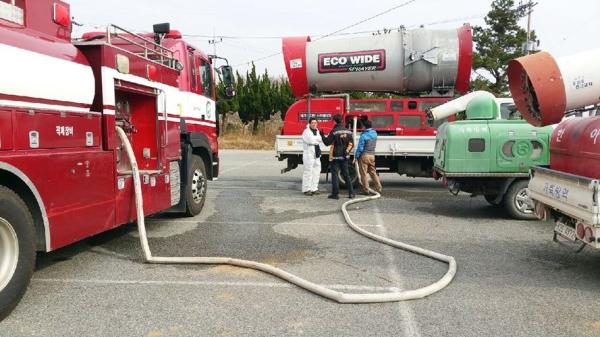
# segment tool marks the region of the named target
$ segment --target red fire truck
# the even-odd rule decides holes
[[[302,161],[302,144],[301,135],[306,126],[309,116],[317,118],[323,131],[327,134],[333,127],[332,115],[341,114],[344,118],[346,125],[352,127],[354,118],[358,120],[357,131],[362,129],[360,118],[369,118],[379,135],[376,150],[377,167],[379,172],[394,172],[416,177],[432,177],[436,127],[446,120],[439,121],[434,125],[428,125],[425,114],[427,110],[450,100],[457,93],[465,93],[469,88],[472,58],[472,37],[470,25],[466,24],[459,28],[446,30],[406,29],[381,35],[343,39],[311,41],[310,37],[293,37],[283,39],[283,50],[285,65],[293,93],[299,99],[286,112],[282,134],[276,138],[276,152],[280,161],[287,160],[287,166],[282,173],[295,169]],[[335,92],[356,91],[383,92],[411,95],[403,98],[369,99],[352,99],[346,94],[312,96],[318,92]],[[328,168],[327,148],[323,147],[322,166],[324,171]],[[351,169],[352,180],[356,182],[356,173]]]
[[[8,315],[25,292],[34,268],[36,251],[51,251],[96,234],[136,220],[131,170],[115,130],[118,125],[127,133],[142,172],[145,212],[151,214],[168,210],[192,216],[200,213],[206,196],[207,180],[217,178],[219,169],[213,59],[180,38],[181,34],[165,24],[155,25],[154,34],[137,35],[116,26],[109,26],[106,32],[89,33],[73,43],[71,39],[70,5],[60,0],[0,0],[0,143],[0,319]],[[220,69],[232,95],[231,68],[223,65]]]
[[[437,127],[447,120],[453,121],[456,117],[452,116],[445,120],[438,121],[433,125],[428,125],[426,118],[426,111],[431,108],[447,102],[451,97],[358,99],[330,98],[319,97],[302,99],[297,101],[287,110],[281,135],[277,136],[276,147],[279,160],[287,160],[287,166],[281,173],[293,170],[302,162],[302,140],[300,136],[306,127],[308,119],[310,104],[310,117],[315,117],[324,133],[328,133],[334,128],[333,115],[338,114],[343,114],[347,128],[353,129],[353,119],[357,116],[357,130],[362,131],[362,117],[367,117],[372,121],[373,127],[378,133],[376,164],[379,172],[392,172],[417,177],[431,177],[433,165],[432,157]],[[328,165],[328,153],[323,145],[322,166],[324,173]],[[351,167],[351,179],[355,182],[357,178],[355,170]]]

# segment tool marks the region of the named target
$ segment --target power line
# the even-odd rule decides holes
[[[255,59],[245,62],[232,66],[235,68],[237,68],[243,65],[248,65],[252,63],[264,60],[272,57],[277,56],[282,54],[282,52],[279,52]]]
[[[270,39],[279,40],[290,35],[273,36],[265,35],[219,35],[217,38],[236,40]],[[407,26],[404,28],[412,28],[422,26],[429,26],[466,20],[483,18],[486,14],[479,14],[475,15],[467,16],[456,18],[443,20]],[[341,36],[356,35],[376,33],[379,30],[366,30],[364,31],[358,31],[343,33],[338,33],[334,36]],[[213,37],[212,35],[188,34],[183,34],[184,37],[208,39]],[[331,34],[308,34],[306,35],[319,38],[331,36]],[[393,28],[390,30],[395,30],[403,28],[405,26],[400,26]]]
[[[256,46],[252,44],[240,42],[241,41],[236,41],[235,43],[229,40],[225,40],[224,39],[223,44],[237,49],[249,52],[253,52],[258,55],[264,55],[267,53],[271,53],[272,51],[267,49]]]
[[[322,36],[315,40],[319,40],[324,38],[330,36],[337,34],[343,31],[369,21],[386,14],[398,9],[406,6],[418,0],[409,0],[398,5],[385,10],[365,19],[361,20],[360,21],[344,27],[333,32]],[[257,59],[252,60],[248,62],[242,63],[233,67],[238,67],[242,65],[248,64],[279,55],[283,52],[278,52],[273,54]]]
[[[466,16],[457,18],[442,20],[427,23],[421,24],[416,24],[406,27],[408,28],[412,28],[420,26],[429,26],[441,24],[457,22],[472,19],[479,19],[485,17],[486,14],[475,14],[477,15]]]
[[[280,39],[283,37],[281,36],[263,36],[257,35],[253,36],[249,35],[245,36],[227,35],[219,35],[218,38],[229,39],[235,40],[236,39]],[[212,38],[213,36],[197,34],[184,34],[182,35],[186,37],[199,38]]]
[[[416,1],[417,0],[410,0],[403,3],[376,14],[372,16],[362,20],[358,22],[347,26],[335,31],[332,33],[324,35],[318,38],[317,40],[334,35],[341,32],[364,23],[381,16],[398,9],[406,6]]]
[[[472,19],[479,19],[485,17],[485,14],[479,14],[451,19],[435,21],[427,23],[421,24],[415,24],[407,27],[401,26],[389,30],[399,30],[403,28],[412,28],[422,26],[430,26],[435,25],[455,22],[467,20]],[[281,52],[277,52],[266,56],[236,65],[233,67],[237,67],[270,58],[281,54]],[[336,36],[356,35],[365,34],[370,34],[379,32],[379,30],[371,30],[367,31],[360,31],[344,33],[337,34]],[[279,39],[283,38],[283,36],[279,37],[272,37]]]

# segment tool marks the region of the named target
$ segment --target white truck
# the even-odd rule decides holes
[[[600,231],[600,207],[598,202],[600,198],[600,180],[585,177],[540,167],[536,167],[531,170],[531,176],[528,188],[528,195],[535,202],[536,212],[542,217],[552,216],[555,220],[554,237],[556,241],[559,236],[573,242],[581,241],[583,245],[587,245],[600,249],[600,239],[598,235]]]
[[[550,218],[554,219],[554,240],[560,239],[574,242],[581,245],[580,250],[588,246],[600,249],[600,116],[596,115],[600,97],[600,49],[593,50],[557,59],[544,52],[516,59],[509,63],[508,72],[510,89],[517,107],[531,124],[538,126],[559,123],[555,128],[551,138],[549,167],[533,167],[530,172],[531,177],[528,187],[528,195],[538,217],[545,219]],[[589,113],[582,113],[582,109],[586,109]]]

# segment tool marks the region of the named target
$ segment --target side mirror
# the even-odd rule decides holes
[[[154,37],[155,43],[160,45],[161,43],[162,36],[170,32],[170,24],[168,23],[161,23],[159,24],[154,24],[153,27]]]
[[[433,114],[431,113],[431,109],[427,109],[427,110],[425,113],[425,127],[433,127],[435,122]]]
[[[176,70],[177,69],[180,73],[184,68],[183,64],[178,60],[173,61],[175,62],[174,66]]]
[[[170,32],[170,23],[159,23],[161,24],[157,24],[153,25],[153,32],[156,34],[166,34]]]
[[[229,98],[233,98],[236,94],[235,90],[233,86],[228,86],[230,87],[225,87],[225,93],[228,99]]]
[[[228,98],[231,98],[235,96],[234,81],[233,70],[231,66],[227,65],[220,67],[220,70],[225,88],[225,93]]]

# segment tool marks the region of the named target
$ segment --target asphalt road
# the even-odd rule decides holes
[[[9,318],[0,324],[0,336],[86,336],[535,336],[600,336],[600,253],[590,249],[578,254],[551,241],[551,223],[516,221],[509,219],[502,209],[488,205],[483,199],[462,195],[454,197],[433,180],[402,178],[396,175],[383,174],[384,198],[353,208],[352,217],[370,231],[456,257],[458,265],[457,277],[446,289],[425,299],[387,304],[339,305],[259,272],[223,266],[188,266],[151,265],[143,263],[135,225],[129,225],[49,254],[39,254],[33,281],[22,302]],[[276,161],[272,152],[222,151],[222,175],[219,181],[210,183],[209,196],[203,213],[195,218],[156,217],[148,220],[150,243],[154,255],[177,256],[231,256],[270,263],[318,283],[349,292],[377,292],[425,286],[441,277],[446,271],[446,265],[409,253],[395,250],[363,238],[346,227],[339,209],[342,202],[327,199],[325,194],[308,198],[300,193],[301,170],[281,175],[283,164]],[[323,178],[321,188],[329,189]]]

